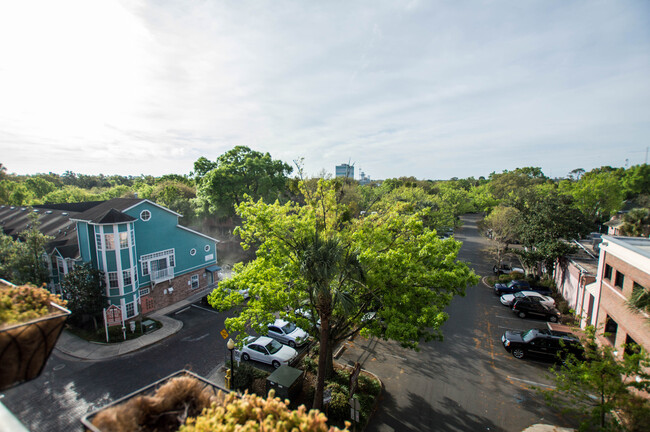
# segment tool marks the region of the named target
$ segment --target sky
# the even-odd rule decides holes
[[[0,7],[0,161],[11,174],[64,173],[139,175],[189,174],[199,156],[212,160],[236,146],[246,146],[291,164],[301,159],[307,176],[334,173],[336,164],[350,163],[373,179],[413,176],[420,179],[475,178],[524,166],[539,166],[549,177],[566,177],[571,170],[629,166],[646,163],[650,144],[650,1],[545,0],[535,1],[450,1],[358,0],[305,1],[59,0],[3,1]]]

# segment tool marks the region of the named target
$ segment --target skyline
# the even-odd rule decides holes
[[[563,1],[509,2],[316,2],[277,1],[270,5],[248,1],[188,3],[171,0],[165,3],[67,0],[56,2],[30,0],[0,5],[0,161],[11,173],[28,174],[71,171],[84,174],[155,175],[189,173],[201,155],[211,160],[240,144],[290,163],[303,157],[306,174],[333,173],[336,165],[349,162],[374,179],[412,176],[422,179],[474,178],[526,166],[540,167],[548,177],[564,177],[575,168],[591,169],[605,165],[621,167],[646,163],[650,131],[650,8],[647,2]]]

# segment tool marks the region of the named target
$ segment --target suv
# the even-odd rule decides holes
[[[535,355],[550,358],[565,358],[568,354],[572,354],[577,358],[583,358],[584,351],[580,340],[572,334],[560,331],[541,329],[531,329],[524,332],[510,331],[506,331],[501,339],[505,349],[509,352],[516,358],[521,359],[529,355]]]
[[[562,314],[554,307],[541,302],[541,298],[537,297],[524,297],[518,299],[513,303],[512,310],[521,318],[525,318],[528,316],[543,318],[551,322],[558,322]]]

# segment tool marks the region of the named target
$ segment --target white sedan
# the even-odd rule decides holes
[[[277,340],[282,343],[286,344],[293,348],[302,345],[308,341],[308,334],[304,330],[292,323],[281,319],[276,319],[274,323],[268,325],[268,331],[267,335],[272,338]]]
[[[278,368],[283,364],[288,365],[296,358],[298,354],[296,350],[288,346],[282,344],[271,338],[264,336],[256,337],[250,336],[244,341],[244,345],[240,351],[240,355],[243,361],[254,360],[273,365],[273,367]]]
[[[540,303],[541,303],[547,306],[554,307],[555,303],[554,299],[552,297],[546,296],[534,291],[524,291],[516,292],[513,294],[505,294],[500,297],[501,304],[508,306],[512,306],[516,300],[526,297],[530,298],[534,297],[538,299]]]

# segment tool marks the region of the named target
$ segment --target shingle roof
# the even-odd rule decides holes
[[[102,202],[95,206],[75,216],[74,219],[94,223],[110,223],[129,222],[135,220],[131,217],[121,212],[145,200],[143,199],[119,198]],[[121,214],[124,216],[117,216],[116,212]],[[124,220],[112,220],[122,218]],[[112,209],[114,211],[109,217]],[[104,221],[102,220],[108,218]]]

